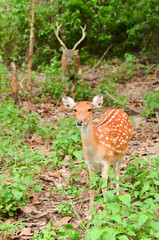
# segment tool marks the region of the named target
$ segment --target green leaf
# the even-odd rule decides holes
[[[146,192],[150,189],[150,184],[148,183],[146,183],[142,189],[140,195],[140,196],[144,195],[142,194]]]
[[[99,188],[101,189],[104,184],[107,183],[108,179],[106,178],[104,178],[102,177],[99,182]]]
[[[29,184],[27,185],[33,184],[36,182],[33,180],[32,179],[30,176],[27,176],[23,178],[22,181],[24,184]]]
[[[72,141],[73,139],[76,143],[78,139],[78,135],[72,135],[71,137]]]
[[[140,226],[140,227],[145,223],[148,218],[148,216],[144,214],[140,214],[142,215],[139,215],[138,222]]]
[[[111,216],[110,215],[110,219],[111,219],[117,222],[117,223],[121,223],[121,216],[119,214],[115,214]]]
[[[131,198],[130,194],[125,194],[118,197],[124,204],[125,204],[129,207],[131,203]]]
[[[157,233],[154,233],[154,237],[156,237],[156,239],[159,239],[159,232],[155,232]]]
[[[20,200],[23,195],[23,193],[16,189],[13,189],[12,192],[16,199],[19,200]]]
[[[159,202],[159,193],[155,193],[154,195],[155,199]]]
[[[108,232],[102,235],[102,240],[116,240],[115,236],[112,232]]]
[[[9,211],[9,216],[12,216],[10,217],[14,216],[14,213],[12,211]]]
[[[108,205],[107,208],[112,211],[112,214],[115,214],[119,212],[120,211],[120,207],[118,203],[112,203]]]
[[[102,230],[98,228],[96,228],[92,229],[89,233],[89,236],[91,240],[99,240],[101,235],[102,235]]]
[[[138,214],[133,214],[129,216],[129,219],[132,221],[137,221],[139,216]]]
[[[70,224],[65,224],[66,229],[73,229],[73,226]]]
[[[134,231],[130,230],[126,233],[130,236],[136,236],[136,232],[134,232],[135,230]]]
[[[132,205],[141,207],[145,204],[143,202],[137,201],[132,204]]]
[[[35,185],[34,187],[34,191],[35,193],[39,193],[42,189],[42,186],[38,185]]]
[[[83,157],[82,151],[74,151],[74,153],[73,153],[77,159],[81,160]]]
[[[159,222],[152,222],[150,223],[150,227],[151,227],[153,231],[159,232]]]
[[[12,208],[13,204],[12,202],[10,205],[9,203],[6,207],[7,212],[8,211]]]
[[[51,227],[51,222],[50,220],[46,226],[46,229],[50,229]]]
[[[68,167],[72,168],[76,165],[75,164],[74,162],[68,162]]]
[[[159,185],[159,180],[155,180],[154,183],[157,185]]]
[[[114,198],[114,192],[112,191],[106,191],[104,194],[105,199],[106,197],[107,202],[112,202]]]

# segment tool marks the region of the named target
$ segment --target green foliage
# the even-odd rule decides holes
[[[4,65],[3,56],[3,54],[0,49],[0,87],[1,85],[0,90],[0,95],[2,96],[8,93],[9,89],[10,89],[9,84],[8,71]]]
[[[147,92],[144,96],[145,104],[146,104],[145,108],[143,112],[143,115],[148,118],[149,118],[156,115],[156,114],[159,110],[159,91],[154,91],[156,92],[149,92],[149,93]]]
[[[71,216],[75,217],[76,213],[72,211],[74,211],[72,204],[68,201],[64,201],[66,202],[62,202],[58,207],[58,212],[65,216]]]
[[[78,147],[81,148],[80,131],[78,133],[75,128],[76,128],[75,123],[73,118],[69,117],[68,116],[68,121],[62,121],[62,119],[58,120],[57,122],[58,130],[58,134],[56,134],[56,140],[55,138],[52,144],[52,148],[56,153],[54,154],[58,157],[59,161],[61,158],[61,160],[67,155],[72,157],[73,154],[75,150],[77,150],[77,143],[79,143],[79,145]],[[67,128],[67,133],[66,131]]]
[[[153,60],[158,60],[158,43],[159,39],[158,35],[159,21],[159,4],[157,0],[131,0],[126,2],[123,0],[118,1],[118,4],[113,0],[105,2],[106,1],[70,0],[66,1],[62,0],[55,0],[54,2],[50,1],[40,1],[36,2],[35,19],[35,34],[36,44],[34,50],[35,54],[33,63],[36,68],[39,65],[48,64],[54,55],[54,50],[60,48],[59,43],[54,34],[55,26],[56,21],[62,24],[61,33],[61,37],[68,48],[72,48],[81,36],[81,31],[80,26],[87,25],[86,33],[87,33],[86,39],[80,44],[79,48],[81,48],[81,55],[87,56],[89,51],[89,55],[102,55],[111,44],[112,46],[110,52],[115,56],[123,56],[127,52],[145,52],[149,54]],[[28,17],[28,11],[31,16],[31,1],[23,0],[2,0],[0,4],[0,23],[1,27],[0,36],[1,41],[0,42],[1,50],[5,53],[4,58],[7,62],[11,60],[17,61],[20,64],[26,61],[30,30],[30,23]]]
[[[5,174],[1,175],[0,183],[0,214],[7,215],[5,214],[9,214],[9,216],[13,216],[15,211],[21,206],[24,206],[26,201],[26,198],[30,191],[29,187],[30,186],[31,186],[35,183],[30,176],[23,176],[18,173],[17,173],[13,176],[15,177],[9,177],[6,175]],[[30,185],[29,186],[25,186],[28,185]]]
[[[122,62],[121,60],[117,59],[117,66],[112,66],[109,62],[102,67],[106,73],[104,78],[99,82],[99,87],[95,88],[91,88],[86,81],[80,81],[80,76],[77,76],[77,82],[75,88],[75,101],[88,100],[92,100],[94,96],[100,92],[104,93],[106,89],[110,94],[116,98],[116,101],[114,101],[105,95],[105,103],[110,104],[116,106],[125,107],[127,103],[126,97],[116,94],[117,87],[116,84],[117,81],[122,82],[124,77],[124,82],[130,80],[135,75],[136,63],[136,58],[130,54],[125,54],[125,61]],[[72,82],[68,77],[64,83],[61,76],[60,78],[61,70],[60,63],[56,55],[51,61],[51,66],[43,66],[42,69],[45,75],[45,81],[41,82],[40,84],[43,93],[43,97],[51,95],[53,99],[57,100],[61,100],[64,93],[64,87],[67,83],[68,90],[67,95],[70,96],[72,95],[71,90]],[[119,74],[115,74],[116,71]],[[117,70],[119,67],[120,71]],[[113,75],[112,73],[113,70]]]
[[[68,179],[70,185],[65,187],[65,191],[61,190],[65,195],[71,195],[78,198],[80,190],[73,182],[78,181],[77,175],[79,170],[85,168],[82,157],[81,146],[80,133],[76,128],[74,120],[69,117],[64,122],[61,118],[57,123],[55,128],[49,125],[42,124],[36,114],[25,114],[11,103],[7,105],[1,102],[0,109],[1,129],[0,140],[0,163],[2,167],[0,189],[0,213],[2,216],[8,214],[11,216],[18,210],[19,206],[23,206],[27,202],[30,195],[30,188],[37,192],[41,190],[35,183],[32,176],[38,171],[40,166],[50,163],[54,169],[66,163],[71,170],[71,173]],[[110,185],[117,182],[111,172],[109,173],[111,181],[108,186],[108,190],[104,195],[107,201],[103,203],[103,197],[99,196],[95,199],[95,203],[103,204],[103,208],[98,213],[96,208],[92,209],[93,218],[86,226],[87,230],[75,230],[71,224],[67,224],[63,227],[57,228],[49,223],[46,228],[39,232],[34,234],[33,240],[40,239],[81,239],[84,235],[87,240],[91,239],[113,239],[117,240],[132,239],[159,239],[157,211],[159,200],[158,188],[159,184],[159,157],[154,158],[148,158],[146,162],[142,159],[132,159],[129,163],[125,173],[121,178],[120,186],[120,195],[115,195],[116,190],[110,191],[109,189]],[[42,151],[33,152],[29,149],[27,141],[29,134],[41,135],[45,141],[46,136],[53,140],[52,147],[53,152],[51,156],[45,156]],[[58,210],[61,214],[74,217],[75,213],[71,203],[68,201],[59,204]],[[99,194],[106,179],[101,179],[95,174],[90,181],[94,184],[94,188],[99,189]],[[0,231],[7,233],[10,231],[16,230],[16,226],[6,223],[0,227]],[[69,156],[68,159],[64,160],[65,156]]]
[[[49,222],[46,227],[46,228],[39,232],[39,234],[35,233],[33,238],[31,239],[34,240],[54,240],[56,236],[56,239],[61,239],[65,240],[69,239],[72,240],[76,240],[81,239],[81,233],[77,231],[74,230],[72,225],[70,224],[66,224],[65,227],[59,227],[59,229],[57,230],[53,230],[53,227],[51,227],[51,223]]]
[[[9,239],[7,238],[5,237],[7,236],[13,232],[18,231],[16,230],[24,228],[24,224],[23,223],[19,223],[13,224],[9,221],[6,222],[2,224],[1,222],[0,229],[0,235],[2,238],[3,239]]]
[[[33,236],[32,240],[54,240],[56,235],[56,233],[51,227],[51,222],[49,222],[46,227],[46,228],[39,232],[39,234],[35,233],[34,234],[34,238]]]
[[[99,213],[94,213],[94,215],[87,227],[89,232],[86,235],[86,239],[89,240],[118,239],[158,239],[159,235],[159,229],[157,213],[158,209],[159,197],[158,190],[159,180],[158,182],[159,174],[159,166],[158,162],[159,158],[157,156],[156,158],[148,159],[148,161],[144,161],[144,159],[132,159],[132,162],[130,161],[126,170],[127,170],[120,183],[121,187],[121,194],[118,196],[114,194],[114,191],[107,191],[105,195],[107,201],[103,203],[104,209]],[[97,197],[96,203],[101,203],[101,199]]]
[[[1,121],[0,126],[1,131],[0,134],[0,165],[2,170],[0,172],[1,176],[0,181],[1,181],[0,190],[0,214],[4,215],[9,214],[11,217],[17,209],[19,209],[20,205],[24,206],[25,203],[30,195],[30,186],[31,188],[35,187],[35,192],[39,192],[41,189],[41,187],[35,186],[35,182],[32,179],[31,175],[35,174],[39,169],[40,166],[49,162],[54,162],[54,158],[46,157],[42,151],[33,152],[30,149],[27,142],[29,134],[43,135],[44,141],[47,137],[51,130],[49,126],[42,124],[36,114],[29,114],[26,116],[24,116],[21,110],[16,107],[11,103],[7,105],[1,102],[0,107],[0,117]]]
[[[0,20],[1,28],[0,36],[1,40],[1,49],[5,52],[4,57],[4,59],[8,62],[9,59],[14,61],[21,62],[25,60],[26,54],[26,49],[28,48],[29,34],[29,27],[28,12],[30,5],[29,5],[27,0],[20,0],[22,1],[14,0],[7,0],[9,1],[2,0],[0,4],[1,8]],[[9,28],[7,27],[10,26]]]

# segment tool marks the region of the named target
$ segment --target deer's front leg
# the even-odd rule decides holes
[[[102,178],[106,178],[106,182],[103,184],[102,193],[103,191],[103,195],[104,197],[104,193],[107,191],[106,187],[107,187],[108,173],[110,166],[110,164],[109,163],[105,163],[105,164],[102,169]],[[105,197],[104,200],[105,201],[106,201]]]

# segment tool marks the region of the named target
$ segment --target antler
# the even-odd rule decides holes
[[[61,45],[66,49],[67,49],[65,45],[61,39],[60,38],[58,34],[59,34],[59,30],[61,26],[61,23],[59,26],[58,23],[56,21],[57,31],[54,31],[55,34]]]
[[[74,51],[76,48],[79,44],[85,37],[86,35],[85,31],[86,27],[86,26],[85,24],[84,29],[81,25],[80,27],[82,30],[82,38],[77,42],[73,48]]]

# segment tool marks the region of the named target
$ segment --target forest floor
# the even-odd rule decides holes
[[[31,202],[27,203],[25,207],[21,207],[15,218],[10,217],[9,221],[13,223],[18,222],[25,222],[25,229],[19,230],[10,237],[10,239],[32,239],[34,232],[38,232],[44,228],[50,220],[53,226],[57,229],[67,223],[71,223],[74,229],[79,229],[79,225],[82,220],[86,221],[86,215],[88,210],[89,196],[89,190],[80,193],[80,199],[76,199],[60,192],[54,192],[53,188],[56,186],[60,188],[65,186],[67,177],[70,175],[70,169],[67,165],[54,172],[49,166],[42,168],[42,173],[37,175],[36,178],[41,180],[40,184],[43,190],[39,193],[34,193],[31,198]],[[130,82],[123,84],[118,84],[117,92],[115,93],[124,95],[128,98],[129,102],[125,109],[124,109],[133,120],[133,136],[129,144],[125,162],[123,162],[121,169],[121,174],[124,174],[124,170],[128,163],[129,159],[135,156],[139,158],[143,158],[146,160],[148,156],[157,156],[159,153],[159,120],[157,115],[149,120],[142,116],[142,111],[144,107],[143,100],[144,90],[153,91],[159,88],[159,79],[153,75],[149,75],[144,77],[134,78]],[[42,122],[51,123],[52,125],[56,125],[56,120],[62,116],[67,117],[68,114],[73,116],[72,112],[67,112],[62,103],[55,104],[53,103],[40,103],[32,105],[33,111],[39,114]],[[64,216],[58,212],[58,205],[67,200],[73,204],[76,212],[77,212],[76,217]],[[30,141],[30,147],[33,151],[38,148],[43,151],[47,155],[51,154],[51,145],[46,144],[39,138],[35,139],[33,135]],[[98,84],[98,80],[104,76],[104,72],[97,69],[94,73],[93,70],[89,70],[87,78],[91,87],[96,87]],[[80,179],[77,187],[85,189],[85,185],[88,184],[87,170],[81,170],[79,173]],[[97,120],[106,109],[103,107],[99,110],[95,110],[94,119]],[[24,109],[26,104],[24,101],[23,105]]]

